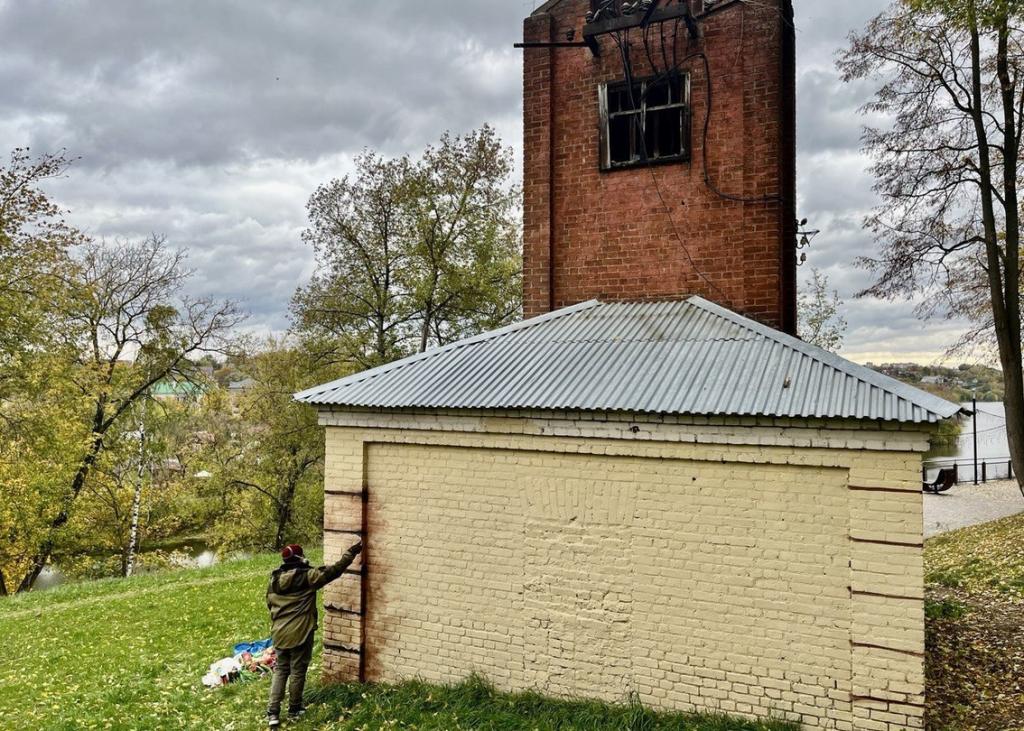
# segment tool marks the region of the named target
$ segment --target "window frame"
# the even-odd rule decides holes
[[[609,112],[609,91],[627,90],[627,82],[623,80],[600,83],[598,88],[599,106],[599,166],[601,171],[612,171],[637,167],[670,163],[687,162],[691,159],[691,125],[690,74],[686,72],[679,72],[675,75],[680,81],[680,101],[661,105],[648,105],[646,90],[650,82],[659,80],[657,76],[650,76],[632,80],[634,87],[639,86],[641,98],[639,109],[622,112]],[[639,158],[621,162],[611,162],[611,125],[613,119],[634,116],[640,116],[640,135],[644,137],[649,113],[655,111],[681,109],[680,153],[649,158],[646,162]]]

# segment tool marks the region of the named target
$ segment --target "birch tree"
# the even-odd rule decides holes
[[[798,298],[798,331],[802,340],[832,352],[838,352],[842,345],[847,325],[846,321],[840,311],[842,303],[837,290],[830,289],[828,277],[817,269],[812,269],[811,274]]]
[[[137,433],[138,449],[134,483],[132,489],[132,498],[129,516],[128,543],[124,563],[123,575],[129,577],[133,575],[139,544],[140,519],[145,476],[147,471],[148,463],[146,447],[146,427],[144,413],[137,420],[138,426]],[[144,411],[146,403],[143,399],[138,407]]]
[[[1004,379],[1008,442],[1014,470],[1024,491],[1024,375],[1022,371],[1020,284],[1020,221],[1021,141],[1024,119],[1024,32],[1020,27],[1024,6],[1013,0],[908,0],[894,3],[853,37],[838,64],[846,80],[878,79],[882,85],[864,111],[884,118],[885,124],[866,128],[864,138],[882,202],[867,222],[879,244],[879,253],[860,260],[876,278],[864,295],[923,299],[922,315],[956,310],[971,279],[963,274],[973,269],[984,281],[983,310],[975,314],[989,320]]]

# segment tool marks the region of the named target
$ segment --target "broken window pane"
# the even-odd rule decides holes
[[[684,119],[684,111],[679,108],[667,108],[648,112],[646,123],[646,140],[648,157],[652,159],[682,155],[682,134]]]
[[[605,85],[601,91],[606,101],[602,108],[602,142],[601,167],[607,169],[651,162],[688,159],[689,141],[687,79],[685,75],[675,75],[669,78],[646,79],[635,83],[631,101],[628,86],[623,83]]]
[[[677,104],[686,102],[686,100],[683,96],[683,79],[677,75],[675,75],[667,81],[670,91],[670,103]]]
[[[614,113],[631,111],[637,109],[640,103],[642,91],[640,86],[634,87],[634,94],[631,101],[628,87],[621,85],[615,88],[609,88],[608,94],[609,106],[609,112]]]
[[[613,117],[610,121],[608,137],[610,148],[610,161],[612,165],[633,162],[635,145],[632,141],[635,135],[634,126],[637,122],[636,115],[629,114]]]
[[[652,84],[647,87],[645,99],[647,106],[663,106],[670,103],[669,92],[669,84],[666,82],[661,82],[656,84]]]

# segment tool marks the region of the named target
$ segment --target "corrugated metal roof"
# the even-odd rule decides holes
[[[346,407],[613,411],[667,414],[840,418],[930,423],[956,415],[960,407],[758,323],[696,296],[683,301],[648,303],[604,303],[592,300],[300,392],[295,399],[313,405]]]

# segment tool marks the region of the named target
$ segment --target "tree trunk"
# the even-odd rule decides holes
[[[291,518],[294,498],[300,478],[304,470],[299,468],[287,477],[284,490],[277,502],[278,509],[275,547],[282,547],[286,530]],[[293,460],[297,460],[297,449],[291,448],[290,453]]]
[[[1004,320],[1001,333],[997,333],[1004,381],[1004,407],[1011,461],[1015,470],[1019,487],[1024,495],[1024,398],[1024,366],[1021,349],[1020,271],[1019,266],[1020,226],[1017,189],[1019,172],[1018,155],[1020,130],[1018,124],[1013,81],[1011,77],[1008,54],[1009,18],[1004,17],[999,20],[997,51],[997,74],[999,81],[1003,114],[1004,152],[1002,157],[1005,223],[1005,243],[1003,257],[1003,278]]]
[[[2,571],[0,571],[0,597],[6,597],[8,594],[8,592],[4,575]]]
[[[1004,380],[1004,405],[1007,428],[1008,448],[1019,485],[1024,492],[1024,400],[1024,377],[1021,354],[1018,262],[1019,224],[1016,212],[1016,195],[1003,208],[1006,212],[1007,244],[1004,252],[1000,247],[995,211],[995,189],[988,133],[985,126],[982,75],[981,42],[977,19],[972,3],[970,16],[972,117],[978,142],[981,208],[993,322]],[[1007,194],[1016,191],[1017,155],[1003,155],[1003,182]],[[1000,33],[997,61],[1004,95],[1004,118],[1006,114],[1005,94],[1009,76],[1005,75],[1006,82],[1002,82],[1007,60],[1005,30]],[[1015,144],[1015,114],[1011,100],[1008,118],[1004,119],[1004,145]],[[1014,242],[1012,251],[1009,242],[1012,235]]]
[[[377,362],[373,365],[381,365],[386,362],[387,358],[386,333],[386,323],[383,311],[377,313],[376,318],[376,340],[375,347],[377,355]]]
[[[278,503],[276,533],[275,536],[275,548],[281,548],[284,543],[285,532],[290,521],[292,509],[292,498],[295,488],[291,483],[286,489],[283,499]]]
[[[1024,467],[1024,418],[1020,413],[1024,406],[1024,389],[1021,385],[1021,379],[1019,375],[1014,379],[1007,377],[1004,369],[1004,408],[1006,416],[1006,426],[1009,451],[1015,477],[1020,488],[1024,493],[1024,479],[1021,472]]]
[[[429,335],[433,319],[432,308],[428,305],[424,312],[422,327],[421,326],[420,342],[418,352],[422,353],[426,351],[429,340]]]
[[[129,539],[124,570],[124,576],[129,578],[133,574],[138,546],[139,523],[144,477],[145,461],[145,435],[144,426],[140,421],[139,440],[139,459],[136,483],[134,487],[129,530]]]
[[[55,545],[54,535],[57,530],[65,525],[70,518],[71,505],[83,488],[88,475],[96,461],[103,446],[103,436],[97,436],[90,447],[90,451],[84,456],[78,468],[72,481],[70,493],[58,515],[50,523],[48,534],[31,560],[30,569],[19,584],[17,591],[19,593],[30,590],[47,564],[53,552]]]

